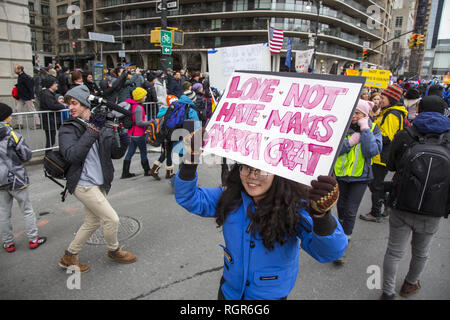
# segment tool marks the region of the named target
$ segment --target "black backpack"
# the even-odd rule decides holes
[[[392,206],[397,209],[406,211],[422,215],[447,218],[450,210],[450,201],[449,197],[450,187],[450,131],[440,134],[433,134],[421,135],[414,125],[405,129],[412,139],[412,142],[405,147],[403,154],[400,160],[396,165],[398,169],[396,174],[393,179],[393,196]]]
[[[44,175],[64,189],[61,193],[61,199],[64,203],[68,188],[66,183],[66,187],[55,179],[66,180],[66,176],[68,171],[70,167],[70,163],[66,161],[61,153],[57,150],[52,150],[46,154],[44,158],[43,163]],[[70,119],[63,124],[67,125],[70,123],[74,125],[83,132],[86,130],[85,125],[75,119]]]

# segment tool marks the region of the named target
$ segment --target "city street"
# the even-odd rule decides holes
[[[141,174],[135,178],[120,180],[122,160],[115,160],[115,179],[108,199],[121,218],[119,239],[124,248],[138,255],[138,261],[127,266],[110,261],[99,230],[87,243],[80,255],[80,262],[89,265],[91,270],[81,276],[78,287],[72,275],[58,266],[58,262],[83,221],[84,211],[80,202],[70,194],[63,204],[60,199],[61,188],[44,176],[41,163],[27,167],[31,180],[30,193],[40,228],[40,235],[48,237],[47,243],[35,250],[29,251],[22,216],[14,202],[12,221],[16,238],[17,251],[9,254],[3,249],[0,253],[0,299],[46,299],[93,300],[113,299],[160,300],[197,299],[216,300],[223,264],[223,251],[219,246],[223,241],[221,230],[217,228],[214,219],[201,218],[188,213],[176,203],[170,186],[164,178],[165,171],[161,170],[162,181],[156,181],[150,177],[144,177],[138,155],[134,155],[131,172]],[[380,295],[382,265],[388,237],[388,222],[374,223],[363,221],[358,217],[348,252],[345,266],[337,267],[333,263],[321,264],[303,252],[300,253],[300,269],[295,287],[289,296],[288,300],[356,300],[377,300]],[[426,299],[450,300],[450,222],[444,218],[432,246],[430,259],[421,280],[422,289],[409,299],[427,300]],[[199,170],[199,184],[203,187],[217,187],[220,182],[220,166],[200,165]],[[409,249],[400,266],[397,279],[397,293],[401,287],[408,268],[410,254]],[[368,189],[358,213],[367,213],[370,207],[370,193]],[[158,153],[149,153],[150,164],[157,159]]]

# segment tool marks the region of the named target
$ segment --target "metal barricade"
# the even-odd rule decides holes
[[[24,137],[25,141],[32,151],[33,153],[44,152],[50,150],[59,148],[58,133],[59,126],[53,125],[57,123],[57,119],[59,118],[61,125],[69,116],[68,109],[63,110],[53,111],[20,112],[12,114],[12,118],[11,126]],[[147,120],[155,118],[159,111],[159,107],[157,103],[143,103]]]
[[[58,131],[59,127],[57,124],[59,118],[61,125],[69,116],[68,109],[64,110],[52,111],[20,112],[12,114],[12,120],[11,124],[12,128],[23,136],[27,145],[29,146],[33,153],[42,152],[59,148],[58,137]]]
[[[157,103],[151,102],[147,102],[143,104],[143,108],[144,107],[147,120],[148,121],[156,117],[159,112],[159,106]]]

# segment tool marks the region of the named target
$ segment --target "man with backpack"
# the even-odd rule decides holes
[[[159,180],[158,172],[161,167],[163,162],[167,159],[166,166],[166,179],[171,179],[174,175],[174,167],[172,163],[172,152],[176,145],[178,144],[182,145],[181,137],[178,142],[176,137],[172,137],[172,133],[177,129],[182,128],[185,120],[194,120],[198,122],[198,127],[201,127],[197,111],[195,109],[195,104],[191,99],[195,99],[195,95],[191,90],[188,97],[185,92],[177,101],[175,96],[169,95],[167,97],[168,108],[161,108],[157,116],[159,118],[163,118],[160,132],[162,143],[162,150],[160,158],[154,162],[150,172],[150,174],[154,179]],[[178,153],[182,157],[182,149]]]
[[[11,219],[12,208],[13,200],[16,199],[23,214],[30,249],[35,249],[46,242],[46,237],[42,237],[38,236],[38,228],[36,222],[36,217],[29,196],[28,185],[29,187],[29,178],[24,163],[30,160],[32,156],[31,148],[29,148],[20,134],[15,132],[10,126],[13,110],[6,104],[0,103],[0,234],[2,234],[3,248],[9,253],[15,252],[16,248]]]
[[[66,269],[74,265],[79,268],[79,272],[85,272],[89,270],[89,266],[79,263],[78,256],[85,243],[103,222],[103,232],[108,251],[107,256],[116,262],[127,263],[135,262],[137,258],[135,254],[122,250],[117,238],[119,223],[119,218],[106,197],[111,188],[112,181],[114,177],[114,168],[112,159],[119,159],[124,156],[131,139],[127,133],[123,132],[119,134],[120,146],[117,142],[114,129],[106,125],[105,115],[91,113],[91,105],[88,99],[90,92],[86,86],[80,85],[66,92],[65,100],[69,107],[71,118],[65,121],[59,132],[60,152],[64,158],[70,165],[67,174],[67,189],[69,193],[74,195],[85,206],[85,219],[83,224],[79,229],[74,239],[59,262],[59,266]]]
[[[395,85],[387,87],[381,94],[381,100],[380,104],[382,108],[381,113],[375,122],[380,129],[382,134],[383,143],[382,152],[373,158],[373,179],[369,186],[371,193],[372,207],[370,212],[366,214],[361,214],[360,219],[373,222],[382,222],[382,215],[381,211],[386,195],[384,180],[388,172],[386,166],[386,162],[389,157],[391,142],[397,132],[408,125],[407,118],[407,111],[402,104],[402,97],[403,89]]]
[[[415,119],[413,125],[397,133],[392,141],[391,150],[387,163],[387,168],[395,173],[389,199],[391,210],[389,221],[390,230],[388,244],[383,263],[383,293],[380,299],[395,299],[395,291],[396,275],[399,263],[404,253],[411,234],[412,255],[409,269],[400,291],[401,297],[408,297],[418,291],[421,286],[419,280],[427,262],[433,237],[437,231],[442,217],[447,217],[450,212],[450,119],[443,116],[446,105],[442,98],[435,96],[427,96],[420,101],[418,108],[419,113]]]

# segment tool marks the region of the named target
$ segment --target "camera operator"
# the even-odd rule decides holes
[[[114,80],[101,80],[100,82],[100,86],[102,93],[102,97],[106,99],[109,102],[113,103],[117,103],[117,98],[120,91],[125,84],[126,80],[127,80],[128,72],[122,68],[121,68],[119,69],[118,70],[118,78],[113,81]]]
[[[90,94],[89,90],[85,85],[80,85],[66,92],[65,100],[69,107],[71,118],[65,121],[59,132],[60,151],[64,158],[71,164],[67,174],[67,186],[69,193],[73,194],[85,207],[85,219],[72,242],[59,263],[60,267],[67,268],[73,265],[77,266],[82,273],[88,271],[89,267],[78,262],[78,255],[85,243],[103,222],[103,231],[108,250],[108,257],[117,262],[128,263],[135,262],[137,258],[135,254],[124,251],[119,246],[117,235],[119,223],[119,217],[106,198],[106,194],[109,192],[114,175],[114,170],[112,159],[118,159],[123,157],[130,142],[130,138],[126,132],[119,133],[120,144],[119,146],[115,137],[115,132],[107,123],[105,115],[100,112],[93,114],[91,104],[88,99]]]

